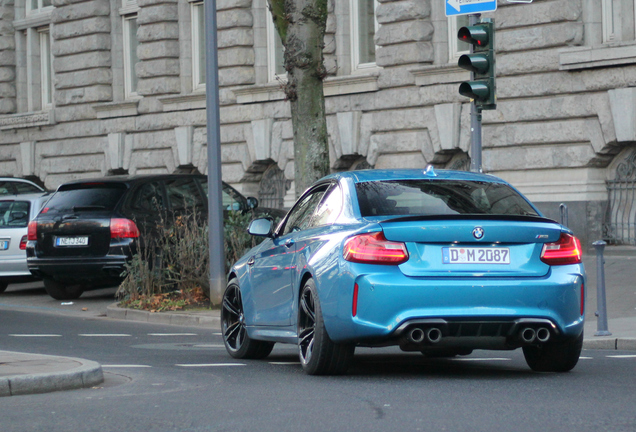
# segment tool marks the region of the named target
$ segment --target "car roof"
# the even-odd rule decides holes
[[[123,183],[129,185],[142,181],[151,180],[162,180],[180,177],[182,178],[193,177],[206,177],[202,174],[136,174],[134,175],[121,175],[107,176],[96,178],[88,178],[69,181],[62,184],[58,187],[73,185],[78,185],[90,183]]]
[[[354,171],[348,171],[336,173],[329,175],[325,179],[333,178],[340,179],[350,178],[353,182],[358,183],[374,181],[409,180],[429,179],[432,180],[454,180],[477,181],[499,183],[503,183],[508,184],[504,180],[491,175],[464,171],[446,170],[437,170],[429,168],[425,169],[373,169]]]
[[[34,201],[40,198],[46,197],[51,194],[48,192],[43,192],[39,193],[29,193],[14,195],[0,195],[0,201]]]

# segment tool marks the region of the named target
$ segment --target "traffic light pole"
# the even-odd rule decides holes
[[[478,108],[474,99],[471,101],[471,148],[470,152],[471,162],[470,171],[482,173],[482,110]],[[469,26],[473,26],[478,23],[481,14],[471,14],[469,17]],[[474,53],[474,45],[470,44],[470,53]],[[471,72],[471,80],[475,81],[475,72]]]

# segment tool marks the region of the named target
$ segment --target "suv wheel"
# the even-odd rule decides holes
[[[65,285],[59,282],[55,281],[51,279],[44,279],[44,286],[47,293],[53,298],[57,300],[71,300],[79,298],[82,294],[84,290],[81,285]]]

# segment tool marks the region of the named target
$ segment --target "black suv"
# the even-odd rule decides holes
[[[28,228],[27,261],[30,272],[43,279],[46,291],[52,297],[59,300],[76,299],[86,290],[109,286],[121,282],[125,264],[139,247],[143,247],[148,236],[152,236],[158,223],[163,220],[168,222],[173,217],[196,208],[203,217],[207,217],[207,177],[203,175],[183,174],[161,175],[114,176],[105,178],[74,181],[61,185]],[[259,202],[253,197],[246,198],[223,182],[223,204],[225,209],[245,212],[256,208]],[[259,209],[258,213],[266,212],[275,216],[283,211],[276,209]]]

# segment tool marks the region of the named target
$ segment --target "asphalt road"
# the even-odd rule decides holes
[[[636,392],[636,355],[632,352],[585,350],[579,364],[572,372],[564,374],[539,374],[529,370],[520,351],[493,352],[479,351],[467,357],[455,359],[426,359],[418,354],[407,354],[395,349],[357,349],[355,363],[347,377],[308,377],[300,369],[294,347],[278,345],[270,357],[260,361],[237,361],[226,355],[218,330],[169,326],[111,320],[98,317],[63,316],[2,308],[0,315],[0,350],[80,357],[102,363],[107,381],[98,388],[0,399],[1,431],[26,431],[277,431],[509,431],[565,430],[592,431],[636,431],[634,399]]]

